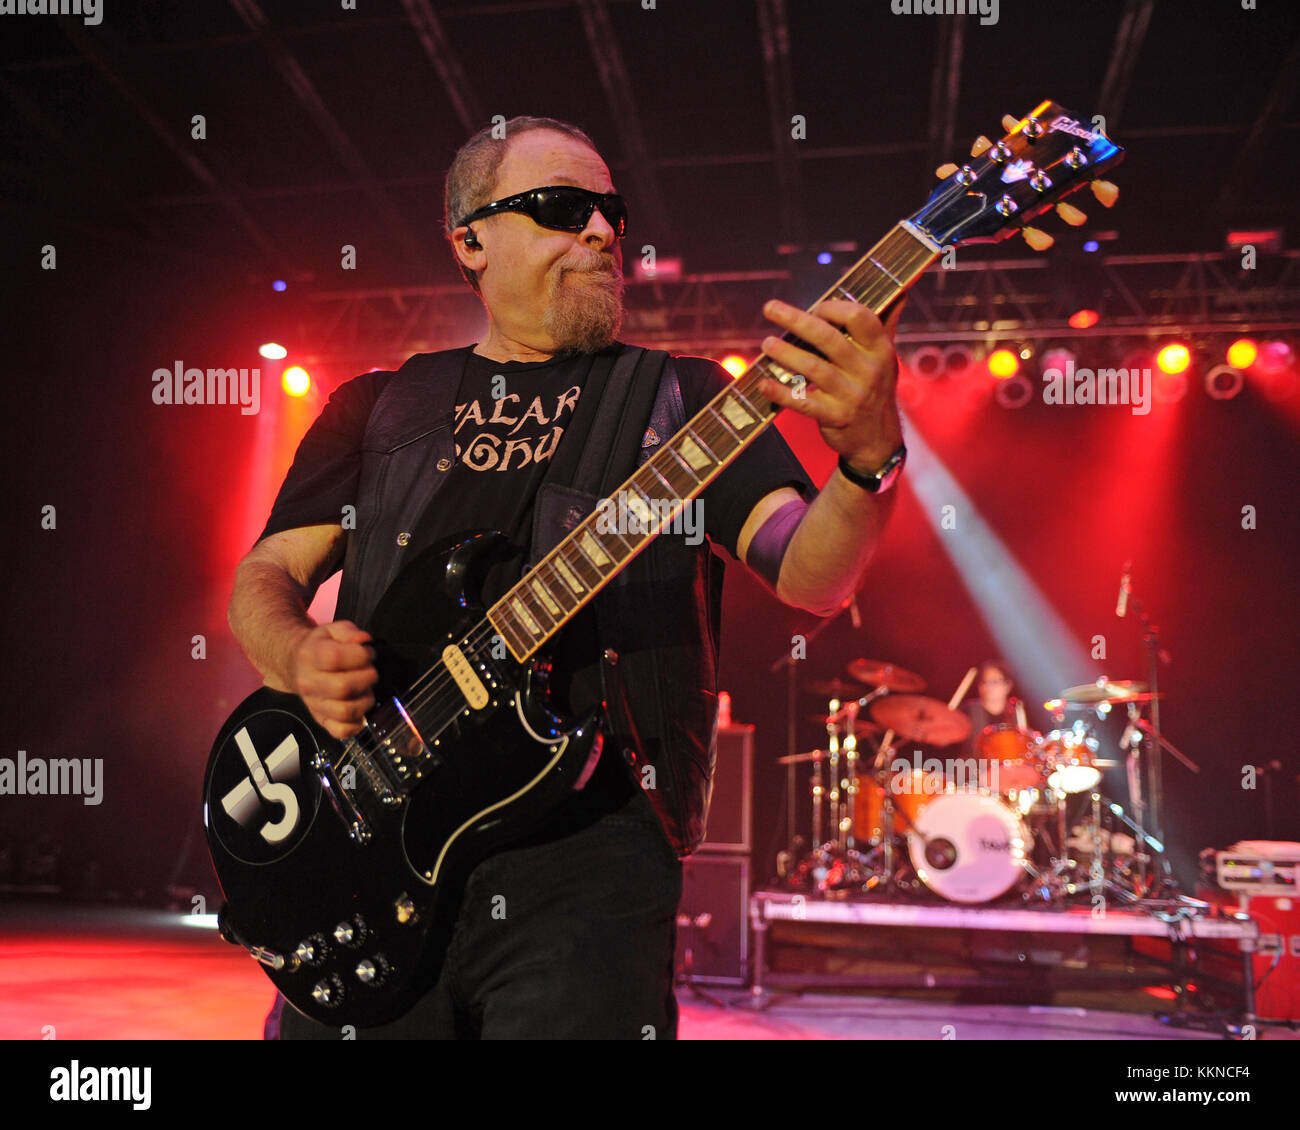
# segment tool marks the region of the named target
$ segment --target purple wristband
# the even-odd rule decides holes
[[[781,566],[787,546],[808,507],[808,503],[802,498],[790,500],[770,516],[754,535],[748,547],[746,565],[776,589]]]

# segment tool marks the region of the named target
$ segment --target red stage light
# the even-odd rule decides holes
[[[1015,352],[1007,349],[998,349],[989,355],[987,363],[990,374],[1001,381],[1017,375],[1020,365],[1020,360]]]
[[[749,363],[743,356],[736,354],[730,354],[722,358],[720,363],[725,370],[730,374],[733,379],[737,378],[743,374],[749,367]]]
[[[933,380],[943,375],[945,368],[944,354],[937,346],[921,346],[912,352],[907,362],[908,367],[915,376],[924,380]]]
[[[1175,342],[1162,347],[1157,354],[1156,361],[1158,368],[1163,372],[1169,374],[1177,374],[1185,372],[1189,368],[1191,357],[1190,351],[1185,344]]]
[[[1068,319],[1068,325],[1072,328],[1081,330],[1091,328],[1100,322],[1099,314],[1096,310],[1081,308],[1070,315]]]
[[[304,396],[310,390],[311,382],[308,372],[300,366],[294,366],[285,370],[282,376],[282,386],[288,395],[296,397]]]
[[[1259,372],[1268,376],[1280,374],[1294,362],[1294,354],[1290,345],[1283,341],[1277,340],[1270,340],[1260,346],[1257,359],[1257,367]]]
[[[1071,350],[1063,346],[1054,346],[1043,352],[1040,359],[1043,372],[1054,371],[1064,372],[1069,368],[1077,363],[1077,355]]]
[[[1226,351],[1226,360],[1229,365],[1239,370],[1245,370],[1255,363],[1258,353],[1258,347],[1256,342],[1246,337],[1233,342]]]

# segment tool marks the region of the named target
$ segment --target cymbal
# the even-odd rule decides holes
[[[1148,691],[1148,684],[1132,681],[1107,681],[1103,679],[1096,682],[1069,687],[1061,693],[1059,697],[1069,703],[1084,704],[1093,704],[1101,702],[1134,701],[1140,700],[1130,697]]]
[[[855,736],[879,736],[883,731],[883,727],[871,720],[860,716],[854,727]],[[827,726],[829,716],[824,713],[817,712],[808,714],[806,719]],[[840,729],[848,729],[846,720],[839,723]]]
[[[1046,710],[1054,714],[1059,714],[1070,708],[1097,707],[1103,703],[1110,705],[1119,705],[1133,703],[1145,703],[1164,696],[1163,692],[1155,693],[1146,692],[1123,696],[1099,699],[1095,702],[1070,701],[1065,699],[1057,699],[1047,700],[1043,705]]]
[[[910,741],[939,746],[949,745],[965,739],[971,731],[971,720],[962,712],[949,709],[942,701],[918,695],[891,695],[872,703],[868,711],[873,719]]]
[[[876,687],[886,686],[891,692],[911,693],[922,691],[927,683],[920,675],[887,662],[863,658],[859,658],[850,662],[848,669],[850,675],[861,682]]]
[[[805,684],[805,689],[812,693],[828,699],[835,698],[844,701],[852,701],[863,697],[862,685],[835,678],[829,680],[813,681]]]

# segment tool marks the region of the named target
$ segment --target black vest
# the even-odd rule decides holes
[[[607,752],[620,753],[653,804],[675,853],[684,858],[702,842],[711,792],[716,732],[716,681],[724,562],[703,542],[694,548],[678,536],[660,535],[598,594],[593,603],[597,635],[602,649],[601,680],[606,709]],[[406,562],[425,548],[416,532],[455,462],[454,403],[466,350],[414,355],[394,374],[375,403],[365,431],[356,504],[357,528],[349,533],[335,618],[352,620],[365,628],[381,597]],[[598,399],[584,396],[536,499],[528,564],[532,565],[687,422],[673,361],[657,354],[626,346],[605,353],[608,391]],[[588,456],[592,434],[608,437],[598,465]],[[583,391],[592,390],[596,367]]]

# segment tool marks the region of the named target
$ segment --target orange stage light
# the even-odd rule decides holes
[[[736,354],[731,354],[724,357],[720,363],[725,370],[731,375],[733,379],[742,375],[749,367],[749,363],[743,356]]]
[[[1258,347],[1256,342],[1246,337],[1233,342],[1228,348],[1226,355],[1227,363],[1236,369],[1243,370],[1254,364],[1258,354]]]
[[[1163,372],[1169,374],[1176,374],[1185,372],[1190,365],[1191,355],[1187,345],[1180,343],[1171,343],[1161,348],[1157,354],[1156,362],[1159,369]]]
[[[282,376],[282,386],[288,395],[296,397],[304,396],[310,390],[311,382],[308,372],[300,366],[294,366],[285,370]]]
[[[999,380],[1004,380],[1016,375],[1020,366],[1020,360],[1016,353],[1007,349],[998,349],[989,355],[987,362],[989,373]]]

